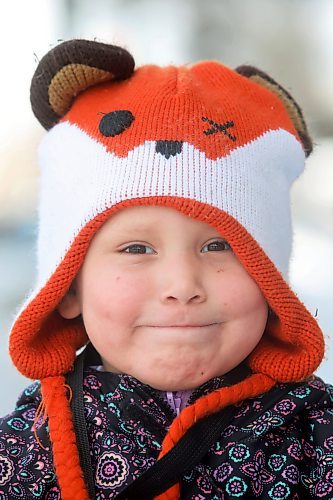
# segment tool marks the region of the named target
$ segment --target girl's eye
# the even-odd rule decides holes
[[[121,252],[135,254],[143,254],[154,253],[153,251],[149,252],[146,252],[145,249],[149,249],[152,250],[151,247],[145,245],[139,244],[132,244],[134,245],[130,245],[122,250]]]
[[[227,241],[217,240],[216,240],[204,246],[203,249],[206,248],[210,248],[210,251],[227,251],[231,250],[231,247]]]
[[[120,251],[124,253],[137,254],[155,254],[154,250],[150,247],[146,245],[140,244],[133,244],[128,246]],[[208,251],[214,251],[212,252],[221,251],[228,251],[232,249],[228,242],[220,240],[216,240],[204,246],[203,249],[208,248]]]

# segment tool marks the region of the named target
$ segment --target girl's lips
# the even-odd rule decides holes
[[[156,328],[190,328],[205,327],[215,325],[220,323],[210,323],[208,324],[189,324],[169,325],[151,325],[151,327]]]

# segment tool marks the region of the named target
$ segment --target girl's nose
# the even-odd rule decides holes
[[[181,292],[176,292],[165,297],[164,302],[177,302],[183,305],[185,305],[191,303],[201,303],[205,301],[203,294],[187,294],[186,291],[179,291]]]
[[[200,303],[205,301],[207,297],[203,281],[202,273],[197,262],[193,262],[183,257],[177,264],[171,264],[163,270],[164,277],[162,277],[162,287],[161,298],[163,302],[178,302],[182,304],[195,303]]]

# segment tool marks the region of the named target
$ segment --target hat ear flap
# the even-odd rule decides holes
[[[313,149],[312,140],[308,132],[304,117],[300,107],[299,106],[287,90],[286,90],[266,73],[252,66],[242,65],[235,69],[236,72],[246,77],[272,92],[281,100],[298,134],[303,146],[306,156],[310,155]]]
[[[68,111],[75,97],[89,87],[102,82],[113,80],[121,80],[130,77],[134,70],[134,60],[131,54],[124,49],[120,47],[88,40],[71,40],[57,45],[44,56],[39,63],[32,79],[30,91],[31,106],[36,117],[44,128],[48,129],[55,125],[64,114]]]

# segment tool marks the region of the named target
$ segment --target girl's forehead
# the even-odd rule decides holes
[[[153,230],[156,232],[163,232],[168,226],[186,226],[190,228],[206,231],[217,232],[214,228],[207,223],[201,221],[182,213],[175,208],[160,206],[134,206],[120,209],[120,210],[110,217],[102,227],[102,228],[110,228],[110,230],[119,230],[133,229],[140,230]]]
[[[109,241],[115,238],[142,238],[150,236],[155,236],[160,239],[174,237],[186,240],[192,237],[208,238],[217,236],[222,237],[224,236],[212,226],[206,223],[184,214],[174,208],[162,206],[133,206],[119,209],[119,211],[109,217],[96,233],[93,239],[94,242],[105,240]]]

